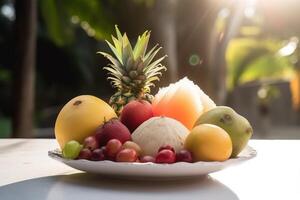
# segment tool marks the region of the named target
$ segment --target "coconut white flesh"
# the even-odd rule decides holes
[[[155,96],[153,104],[155,105],[156,104],[161,101],[166,103],[166,104],[170,101],[177,90],[178,87],[174,84],[170,84],[168,87],[160,88],[158,92]]]
[[[183,149],[185,139],[189,132],[189,130],[177,120],[166,117],[153,117],[143,123],[133,132],[132,137],[133,142],[137,143],[141,147],[142,151],[142,155],[149,155],[154,156],[158,153],[159,148],[165,145],[171,145],[175,150],[177,152]]]
[[[216,105],[212,99],[206,94],[205,94],[203,90],[201,90],[201,88],[194,84],[193,81],[190,80],[185,77],[186,81],[191,83],[188,84],[193,85],[194,90],[195,88],[195,93],[196,93],[198,97],[200,97],[203,107],[203,112],[205,112],[209,110],[211,110],[211,109],[216,107]]]

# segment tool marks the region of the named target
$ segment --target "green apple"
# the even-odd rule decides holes
[[[231,157],[236,157],[246,146],[253,133],[253,130],[248,120],[234,111],[232,108],[225,106],[218,106],[204,113],[199,117],[194,126],[196,126],[200,124],[213,124],[218,126],[222,128],[229,134],[232,141],[233,148],[232,152]]]

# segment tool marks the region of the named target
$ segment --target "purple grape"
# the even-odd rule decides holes
[[[97,149],[93,150],[91,157],[91,160],[94,161],[101,161],[106,159],[105,153],[104,153],[103,149]]]
[[[80,152],[78,157],[76,158],[79,159],[83,159],[90,160],[92,156],[92,151],[91,150],[87,148],[83,148]]]
[[[193,162],[192,156],[191,152],[190,152],[186,150],[183,150],[179,151],[176,155],[176,162],[189,162],[189,163]]]

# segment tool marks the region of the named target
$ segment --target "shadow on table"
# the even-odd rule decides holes
[[[50,200],[73,199],[71,200],[81,199],[95,200],[104,199],[125,199],[123,200],[132,199],[169,199],[173,200],[180,199],[211,199],[215,200],[222,199],[239,200],[236,194],[226,186],[209,176],[204,176],[196,179],[190,180],[153,182],[149,181],[148,182],[111,179],[89,174],[80,173],[79,174],[52,176],[27,180],[0,187],[0,191],[1,199],[10,200],[20,199],[29,200],[40,200],[45,199]]]
[[[29,142],[31,141],[28,140],[11,140],[9,144],[4,144],[3,146],[3,143],[0,147],[0,152],[4,152],[8,153],[10,151],[14,151],[16,147],[17,148],[21,148],[19,147],[25,145]]]

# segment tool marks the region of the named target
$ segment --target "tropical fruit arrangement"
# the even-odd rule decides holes
[[[94,96],[88,95],[81,95],[70,100],[62,109],[58,115],[55,125],[55,136],[61,148],[63,157],[67,159],[84,159],[94,161],[110,160],[117,162],[148,162],[164,164],[171,164],[177,162],[222,161],[236,157],[246,146],[253,132],[249,121],[237,113],[230,107],[216,105],[200,88],[186,77],[164,88],[160,88],[159,92],[153,97],[150,93],[155,81],[158,81],[166,67],[160,63],[166,56],[154,59],[161,48],[156,45],[147,52],[150,35],[148,31],[139,36],[134,47],[131,46],[126,34],[122,34],[116,26],[116,37],[112,36],[113,43],[106,41],[114,55],[103,52],[98,52],[109,60],[110,64],[104,68],[108,73],[112,86],[117,90],[108,103]]]

